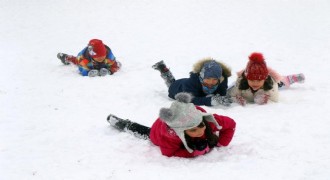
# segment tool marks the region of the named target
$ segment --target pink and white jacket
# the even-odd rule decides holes
[[[243,72],[244,74],[244,70],[237,72],[237,74],[238,77],[234,86],[228,90],[228,94],[232,97],[242,96],[247,102],[254,102],[254,100],[257,95],[261,95],[263,94],[268,95],[270,100],[274,102],[277,102],[279,98],[278,85],[278,84],[281,80],[283,77],[278,73],[274,70],[268,67],[269,75],[272,79],[273,83],[273,88],[267,91],[260,89],[256,92],[253,92],[250,88],[245,90],[241,90],[238,88],[243,77],[242,76]]]

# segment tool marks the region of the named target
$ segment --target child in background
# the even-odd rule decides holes
[[[264,58],[262,54],[256,52],[249,55],[249,61],[245,69],[239,72],[238,73],[238,77],[235,85],[228,90],[228,94],[236,99],[236,102],[243,106],[248,102],[253,102],[260,105],[265,104],[270,100],[276,102],[278,101],[278,91],[279,87],[284,87],[288,88],[292,84],[297,82],[299,83],[303,83],[305,79],[304,74],[297,74],[285,76],[281,76],[275,71],[267,66]]]
[[[236,124],[234,120],[228,117],[215,114],[208,113],[203,109],[191,103],[192,96],[188,93],[178,93],[175,97],[176,101],[173,102],[169,108],[163,108],[160,110],[159,117],[150,128],[128,120],[124,120],[110,114],[107,119],[110,125],[122,131],[125,131],[133,134],[138,137],[146,139],[150,139],[153,144],[160,147],[161,153],[166,156],[170,157],[174,156],[188,158],[203,155],[215,147],[226,146],[230,143],[234,134]]]
[[[192,101],[195,105],[215,106],[218,105],[229,106],[232,102],[230,97],[226,96],[228,85],[228,79],[231,75],[231,70],[227,66],[222,63],[218,62],[211,58],[207,58],[199,61],[195,64],[189,78],[184,78],[176,80],[169,69],[162,60],[151,67],[155,69],[160,71],[162,77],[165,81],[169,92],[168,96],[173,99],[177,93],[185,92],[191,93],[194,97]]]
[[[78,66],[81,75],[86,76],[90,76],[90,77],[110,75],[116,72],[120,69],[121,64],[117,61],[110,48],[106,45],[104,45],[102,41],[97,39],[92,39],[84,49],[79,53],[77,57],[70,55],[62,53],[57,53],[57,58],[61,60],[64,65],[68,65],[71,63]]]

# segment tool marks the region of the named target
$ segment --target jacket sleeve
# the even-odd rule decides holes
[[[107,62],[108,66],[108,68],[111,73],[112,74],[118,71],[120,67],[118,65],[117,61],[113,60],[108,60],[108,64]]]
[[[84,48],[84,49],[79,52],[77,56],[78,64],[78,69],[83,76],[87,76],[89,71],[90,70],[88,66],[87,66],[89,62],[87,58],[85,56],[85,52],[86,54],[87,47]]]
[[[151,128],[150,135],[150,139],[152,143],[160,148],[162,154],[169,157],[175,156],[188,158],[189,157],[193,157],[193,154],[188,152],[185,148],[181,140],[176,134],[173,130],[169,129],[167,125],[158,118],[154,123]]]
[[[192,99],[192,103],[195,105],[199,105],[212,106],[211,103],[211,97],[195,97]]]
[[[112,52],[112,51],[107,45],[106,47],[108,51],[107,58],[107,63],[108,69],[111,73],[112,74],[118,71],[120,67],[118,64],[118,61],[117,63],[116,58]]]
[[[236,122],[232,119],[230,117],[214,114],[214,117],[220,126],[222,126],[222,128],[219,133],[219,136],[218,145],[225,146],[227,146],[231,141],[233,137],[235,130],[236,126]]]
[[[78,68],[80,72],[83,76],[87,76],[89,71],[90,71],[89,67],[87,66],[88,62],[88,60],[86,59],[82,59],[79,61]]]
[[[199,81],[194,80],[194,79],[191,78],[183,82],[182,85],[182,91],[184,92],[188,92],[190,93],[195,97],[192,99],[192,103],[195,105],[200,105],[211,106],[211,97],[208,97],[204,95],[206,94],[202,94],[201,86]]]
[[[166,139],[167,143],[160,146],[160,149],[163,155],[170,157],[174,156],[179,157],[189,158],[194,157],[193,154],[194,153],[189,153],[184,147],[181,141],[182,140],[171,139],[173,140]]]
[[[272,78],[273,82],[273,87],[270,91],[269,89],[270,100],[272,100],[274,102],[278,102],[279,97],[278,86],[276,80]]]

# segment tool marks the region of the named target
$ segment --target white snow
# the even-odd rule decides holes
[[[38,1],[0,0],[0,53],[1,57],[0,88],[0,179],[6,180],[19,179],[147,179],[246,179],[325,180],[330,178],[330,127],[329,94],[330,83],[328,79],[330,55],[330,4],[328,0],[238,0],[234,1],[216,0],[107,0]],[[238,71],[245,67],[248,55],[255,51],[263,53],[269,66],[275,69],[281,74],[304,73],[306,77],[305,84],[295,84],[289,89],[280,91],[280,101],[262,106],[250,104],[244,108],[234,103],[230,108],[214,107],[204,107],[207,111],[232,117],[237,123],[236,133],[229,147],[215,149],[206,155],[192,159],[170,158],[161,155],[159,148],[148,141],[138,139],[130,134],[118,132],[105,121],[109,113],[150,126],[156,120],[160,108],[169,106],[172,100],[167,97],[167,89],[159,73],[150,67],[163,58],[177,79],[187,77],[194,63],[203,57],[212,57],[227,64],[234,72],[229,82],[234,82]],[[63,65],[55,56],[59,52],[76,55],[93,38],[101,39],[112,48],[114,54],[123,65],[122,70],[112,76],[91,78],[80,76],[76,67]]]

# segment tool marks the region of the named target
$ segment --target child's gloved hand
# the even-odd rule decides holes
[[[98,70],[94,69],[93,69],[89,71],[88,74],[89,77],[93,77],[98,76],[99,72]]]
[[[109,74],[110,74],[109,70],[105,68],[101,68],[99,72],[100,76],[105,76]]]
[[[193,155],[196,156],[203,155],[209,152],[210,150],[209,146],[206,146],[206,148],[202,150],[195,150],[193,151]]]
[[[254,98],[254,102],[257,104],[262,105],[267,103],[269,99],[269,95],[265,94],[257,94]]]
[[[235,97],[237,103],[243,106],[245,106],[247,102],[246,101],[242,96],[238,95]]]
[[[221,105],[219,104],[226,106],[230,106],[231,102],[232,104],[232,99],[228,96],[221,96],[218,94],[217,94],[211,98],[211,105],[215,106],[216,105]]]
[[[197,139],[199,140],[195,140],[192,145],[192,149],[194,150],[193,155],[194,153],[194,156],[202,155],[210,151],[210,148],[209,148],[207,139]]]

